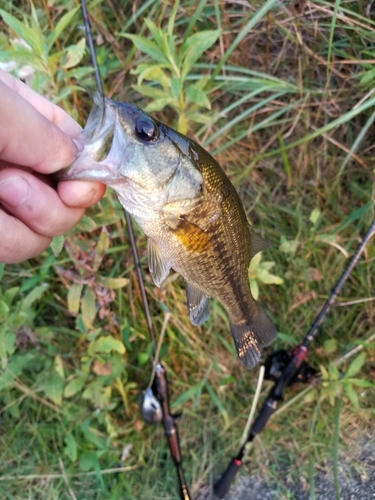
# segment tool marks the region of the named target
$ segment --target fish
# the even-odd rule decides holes
[[[97,180],[114,189],[123,207],[147,237],[148,266],[155,285],[160,287],[172,268],[185,279],[188,315],[192,324],[198,326],[207,321],[211,297],[218,300],[227,312],[234,343],[240,360],[245,368],[251,369],[259,362],[262,348],[271,344],[277,338],[277,330],[263,308],[256,302],[251,293],[248,276],[248,268],[252,257],[268,246],[267,242],[251,228],[238,193],[217,161],[198,143],[157,120],[134,105],[115,101],[95,93],[94,104],[80,138],[84,143],[84,148],[73,164],[60,175],[60,179]]]

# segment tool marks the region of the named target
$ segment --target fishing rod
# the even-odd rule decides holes
[[[291,354],[281,350],[274,353],[266,360],[266,377],[274,381],[274,385],[271,389],[251,429],[247,438],[237,454],[230,462],[227,468],[215,484],[213,490],[215,495],[220,499],[225,496],[242,464],[248,445],[264,429],[272,415],[276,412],[279,403],[282,399],[285,388],[296,382],[309,382],[316,372],[306,361],[309,346],[314,339],[319,328],[348,277],[357,263],[366,245],[375,232],[375,219],[362,239],[349,263],[339,279],[303,341]],[[140,290],[146,322],[153,348],[153,379],[150,385],[143,393],[141,405],[141,412],[145,421],[150,424],[161,422],[167,438],[171,456],[175,464],[178,476],[180,489],[180,499],[185,500],[192,500],[186,482],[182,466],[182,457],[176,420],[177,416],[170,413],[168,382],[165,369],[159,361],[156,348],[156,339],[150,312],[141,268],[130,217],[125,210],[125,215],[138,283]],[[91,29],[85,0],[81,0],[81,4],[84,23],[98,90],[104,96],[103,88],[91,33]]]
[[[156,344],[156,338],[153,326],[147,297],[132,225],[130,216],[125,209],[125,216],[138,284],[140,289],[143,307],[150,338],[153,346],[153,351],[154,379],[151,386],[143,392],[141,404],[141,412],[145,421],[150,424],[161,422],[167,439],[171,456],[176,468],[179,482],[180,494],[181,500],[192,500],[186,482],[182,465],[182,457],[178,429],[176,423],[177,416],[171,413],[169,403],[169,392],[168,381],[165,369],[157,359]],[[86,2],[85,0],[81,0],[81,6],[87,40],[94,70],[97,88],[100,94],[104,97],[104,91],[96,56]]]
[[[370,226],[344,271],[340,277],[309,331],[300,345],[296,347],[291,355],[284,351],[278,351],[271,355],[266,363],[266,377],[275,382],[268,395],[252,427],[246,440],[235,457],[229,463],[226,469],[213,487],[213,491],[218,498],[223,498],[227,493],[237,473],[241,467],[248,446],[265,427],[272,415],[276,412],[279,402],[283,400],[283,393],[285,388],[299,381],[308,383],[316,372],[306,362],[309,346],[316,336],[319,327],[328,313],[341,289],[357,263],[366,245],[375,232],[375,219]]]

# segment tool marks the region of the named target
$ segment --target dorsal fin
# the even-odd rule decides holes
[[[258,253],[263,250],[271,246],[270,242],[262,237],[257,233],[249,226],[250,235],[251,239],[251,259]]]

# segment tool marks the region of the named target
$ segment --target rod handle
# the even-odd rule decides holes
[[[234,480],[235,476],[240,468],[242,464],[241,460],[237,459],[238,458],[233,458],[224,472],[219,479],[215,484],[213,488],[214,493],[219,499],[224,498],[228,491],[229,491],[230,487]]]

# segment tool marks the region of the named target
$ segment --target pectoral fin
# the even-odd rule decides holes
[[[178,223],[177,227],[174,229],[172,231],[182,245],[187,249],[193,252],[200,253],[208,249],[211,243],[208,235],[205,231],[195,224],[190,222],[183,218],[181,218]]]
[[[270,246],[270,242],[262,237],[257,233],[249,226],[250,235],[251,239],[251,259],[258,253],[263,250],[269,247]]]
[[[169,273],[171,266],[167,260],[163,257],[158,247],[154,241],[149,238],[147,242],[148,260],[149,270],[150,270],[153,280],[156,286],[160,287],[161,283],[165,280]]]
[[[189,317],[193,325],[198,326],[207,320],[209,313],[210,297],[189,283],[185,282],[186,286],[187,306]]]

